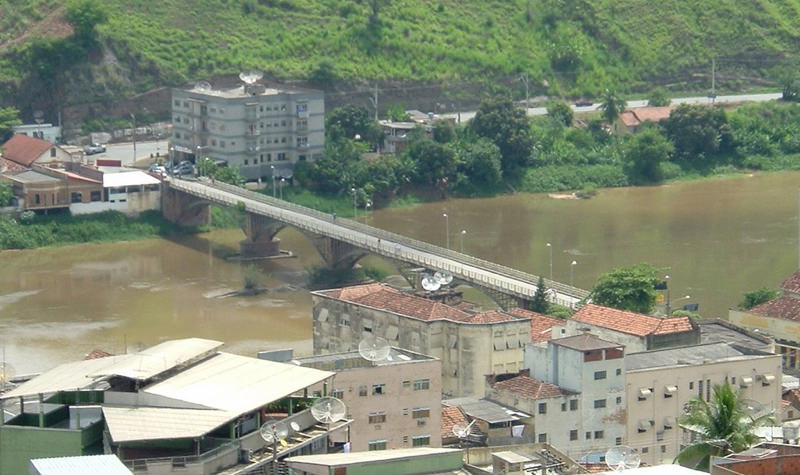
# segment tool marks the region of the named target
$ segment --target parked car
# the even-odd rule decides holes
[[[87,155],[102,153],[106,152],[106,145],[96,143],[92,143],[84,147],[84,154]]]
[[[194,174],[194,167],[192,163],[188,161],[182,161],[175,167],[174,174],[175,176],[190,175]]]
[[[167,170],[165,166],[157,164],[158,163],[152,163],[149,168],[149,172],[156,174],[157,174],[163,177],[167,176]]]
[[[580,107],[585,107],[592,106],[593,102],[588,99],[582,98],[575,101],[575,106]]]

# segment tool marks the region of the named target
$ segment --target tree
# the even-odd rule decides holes
[[[546,294],[547,290],[545,286],[544,280],[542,276],[539,276],[536,293],[535,292],[534,297],[531,303],[531,310],[542,314],[546,314],[549,307],[549,303]]]
[[[648,99],[648,105],[654,107],[658,107],[669,106],[671,102],[664,89],[660,87],[656,87],[650,91]]]
[[[700,396],[689,401],[687,413],[680,418],[680,424],[697,427],[701,433],[703,440],[687,447],[679,453],[675,460],[678,464],[701,470],[709,470],[710,456],[721,456],[745,450],[752,446],[758,439],[754,432],[756,428],[770,424],[774,424],[775,420],[771,413],[759,415],[752,414],[740,393],[736,392],[727,381],[722,384],[714,385],[711,398],[708,402]]]
[[[557,123],[564,126],[569,127],[572,125],[574,117],[574,113],[571,107],[565,102],[561,100],[552,100],[547,103],[547,115]]]
[[[229,167],[219,167],[216,171],[214,175],[214,179],[219,181],[225,183],[241,187],[244,187],[245,181],[237,169]]]
[[[388,107],[387,112],[387,116],[389,120],[399,122],[410,121],[410,115],[406,112],[404,107],[399,104],[393,104]]]
[[[767,287],[763,287],[753,291],[745,293],[742,301],[739,305],[741,308],[746,310],[754,307],[766,302],[774,299],[778,296],[778,292]]]
[[[7,107],[5,108],[0,108],[0,143],[2,143],[9,139],[13,134],[13,126],[19,125],[23,124],[19,118],[19,111],[13,107]]]
[[[0,181],[0,207],[7,206],[9,205],[13,197],[13,189],[11,184],[4,181]]]
[[[696,166],[702,166],[710,164],[703,162],[708,158],[732,150],[734,141],[733,135],[724,110],[718,108],[699,105],[690,105],[682,104],[672,111],[669,117],[661,122],[668,136],[674,144],[676,154]]]
[[[780,81],[782,85],[782,100],[790,102],[795,102],[800,101],[800,76],[793,67],[782,74]]]
[[[647,263],[641,263],[633,266],[617,268],[600,276],[592,292],[592,299],[594,303],[614,308],[648,314],[654,309],[657,293],[654,287],[660,281],[657,277],[660,270]]]
[[[533,143],[530,133],[530,123],[523,109],[515,106],[509,99],[494,99],[481,104],[475,116],[469,124],[469,131],[480,137],[485,137],[493,141],[500,150],[502,158],[502,169],[504,174],[508,175],[513,171],[526,165],[529,159]]]
[[[436,142],[444,144],[452,142],[455,138],[455,131],[450,121],[444,120],[437,120],[433,122],[432,128],[433,138]]]
[[[482,137],[476,139],[472,138],[468,138],[459,144],[458,152],[458,156],[460,163],[460,167],[471,183],[483,185],[496,185],[502,180],[502,158],[500,150],[493,142],[488,139]]]
[[[329,58],[322,58],[310,72],[309,78],[309,82],[318,87],[329,87],[331,83],[338,79],[335,65]]]
[[[327,139],[332,140],[338,140],[344,138],[351,140],[357,139],[367,143],[376,145],[381,135],[380,127],[369,112],[365,107],[352,104],[349,104],[332,110],[326,117],[326,129]]]
[[[407,150],[407,155],[416,165],[417,180],[421,183],[432,185],[443,184],[448,182],[454,177],[456,170],[456,162],[455,155],[452,149],[442,144],[436,142],[425,137],[410,141]]]
[[[105,23],[108,19],[107,13],[104,9],[101,2],[97,0],[71,0],[67,3],[66,10],[66,18],[73,28],[75,37],[78,42],[87,47],[92,45],[96,41],[97,35],[96,26]]]
[[[603,94],[601,102],[599,107],[602,112],[603,118],[612,126],[626,108],[626,101],[617,94],[616,91],[606,89]]]
[[[632,184],[639,184],[656,183],[662,180],[661,164],[669,159],[674,150],[673,144],[665,138],[656,127],[649,127],[631,136],[623,148],[624,169]]]

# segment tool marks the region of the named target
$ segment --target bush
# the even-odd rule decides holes
[[[582,189],[590,184],[601,188],[627,186],[629,182],[620,165],[591,165],[585,166],[563,165],[561,166],[551,166],[529,169],[525,172],[519,191],[536,193]]]
[[[743,309],[747,310],[773,299],[778,296],[778,292],[767,287],[763,287],[754,291],[743,294],[743,299],[739,306]]]

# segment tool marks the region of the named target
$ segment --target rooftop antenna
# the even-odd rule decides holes
[[[422,274],[421,285],[423,289],[429,292],[433,292],[434,291],[439,290],[442,284],[433,276],[429,274]]]
[[[261,436],[267,444],[272,444],[273,465],[277,464],[277,446],[279,442],[284,447],[288,445],[285,440],[288,436],[289,429],[286,423],[279,421],[267,421],[260,427],[259,431]]]
[[[441,285],[445,286],[450,284],[453,280],[453,276],[451,273],[443,271],[438,271],[434,273],[433,278],[435,280]]]
[[[452,431],[454,435],[458,438],[462,440],[466,439],[471,433],[471,427],[477,419],[476,419],[469,423],[470,424],[458,423],[454,424]]]
[[[346,407],[343,401],[334,397],[324,397],[315,402],[310,409],[314,419],[321,423],[328,425],[341,419],[346,415]]]
[[[381,337],[374,335],[369,335],[361,340],[358,346],[358,350],[361,357],[369,361],[375,362],[384,360],[388,358],[391,348],[387,340]]]
[[[255,83],[263,77],[263,72],[255,70],[250,71],[242,72],[239,74],[239,78],[246,84],[250,85]]]
[[[607,450],[605,454],[605,463],[612,471],[620,472],[625,470],[637,468],[640,464],[641,460],[638,451],[628,446],[616,446]]]

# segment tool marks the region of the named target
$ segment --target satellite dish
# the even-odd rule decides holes
[[[441,283],[435,279],[435,277],[428,274],[423,274],[421,281],[421,285],[424,290],[429,291],[436,291],[441,287]]]
[[[343,401],[334,397],[326,397],[316,401],[310,409],[313,417],[320,423],[329,424],[337,421],[343,418],[346,413],[346,407]]]
[[[475,420],[474,420],[468,424],[461,423],[457,423],[453,425],[452,431],[454,435],[460,439],[465,439],[470,435],[471,431],[471,426],[474,424]]]
[[[9,363],[5,362],[0,362],[0,383],[9,383],[13,379],[16,374],[15,370]]]
[[[261,437],[269,444],[275,444],[283,441],[287,438],[289,429],[286,423],[279,421],[268,421],[259,428]]]
[[[195,89],[203,91],[211,90],[211,84],[206,81],[200,81],[195,84]]]
[[[38,124],[42,124],[44,115],[43,111],[39,110],[34,110],[33,113],[34,121]]]
[[[627,446],[616,446],[607,450],[605,454],[605,462],[610,469],[616,471],[621,471],[638,467],[640,463],[640,454],[634,449]]]
[[[358,351],[363,358],[370,361],[381,361],[386,359],[389,355],[391,348],[387,340],[383,338],[374,335],[370,335],[360,340],[358,347]]]
[[[441,285],[448,285],[453,281],[453,277],[451,273],[440,271],[434,272],[433,279],[435,280]]]
[[[240,72],[239,77],[245,84],[254,84],[263,77],[263,73],[255,70],[244,72]]]
[[[295,432],[299,432],[300,431],[300,427],[298,423],[294,421],[293,420],[290,424],[291,429]]]

